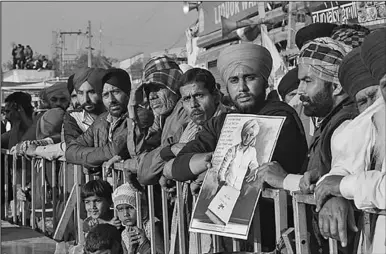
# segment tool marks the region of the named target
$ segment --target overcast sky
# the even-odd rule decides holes
[[[102,27],[102,46],[105,55],[123,60],[140,52],[148,53],[174,47],[184,46],[186,41],[185,30],[196,21],[198,15],[196,11],[192,11],[186,15],[182,11],[183,3],[182,2],[1,2],[1,29],[2,63],[11,59],[11,42],[31,46],[33,50],[50,56],[52,40],[52,31],[86,31],[88,23],[91,19],[93,39],[92,44],[95,49],[99,50],[100,26]],[[75,36],[66,36],[66,54],[75,53],[77,44],[84,50],[88,43],[86,36],[80,36],[78,42]]]

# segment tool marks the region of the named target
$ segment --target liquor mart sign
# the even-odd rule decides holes
[[[335,23],[339,22],[344,23],[348,21],[350,21],[357,20],[358,16],[357,6],[356,2],[351,2],[338,6],[333,6],[329,8],[324,9],[312,12],[312,17],[313,23],[319,22],[326,23]]]
[[[205,2],[205,1],[201,4],[202,6],[204,22],[204,26],[203,31],[200,31],[200,35],[208,34],[220,29],[221,27],[221,16],[232,20],[237,21],[241,20],[253,14],[258,13],[258,1],[240,2],[236,1],[218,2]]]

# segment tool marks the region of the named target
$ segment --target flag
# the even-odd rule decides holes
[[[271,55],[273,60],[273,64],[271,73],[269,79],[269,83],[273,84],[275,90],[276,88],[277,90],[278,82],[279,84],[278,79],[279,78],[285,75],[288,71],[288,70],[284,61],[278,51],[275,45],[269,36],[265,25],[261,25],[261,32],[262,46],[263,46],[268,49]]]

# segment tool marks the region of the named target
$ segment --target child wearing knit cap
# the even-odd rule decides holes
[[[142,225],[138,226],[137,217],[136,192],[139,191],[130,183],[124,183],[115,190],[112,196],[114,207],[117,211],[118,217],[122,224],[125,228],[122,232],[122,245],[124,253],[133,254],[141,254],[150,253],[150,221],[149,221],[146,197],[142,192],[141,195],[141,203]],[[163,239],[161,233],[161,226],[156,217],[155,219],[155,226],[156,234],[155,241],[157,254],[163,254]]]

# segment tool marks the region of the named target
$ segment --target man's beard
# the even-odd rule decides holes
[[[84,103],[79,107],[81,108],[87,112],[90,113],[94,114],[98,114],[102,112],[103,111],[104,105],[101,103],[94,104],[92,103]]]
[[[261,108],[265,101],[265,92],[262,93],[258,95],[254,95],[250,93],[245,93],[236,95],[236,96],[232,101],[234,105],[240,113],[257,113]],[[240,97],[245,97],[245,96],[249,97],[249,101],[245,102],[239,102]]]
[[[330,89],[326,87],[326,88],[316,94],[311,98],[307,96],[303,95],[300,95],[300,99],[302,102],[306,102],[309,104],[303,104],[304,108],[304,113],[306,116],[315,117],[324,117],[328,115],[330,113],[333,108],[333,104],[334,104]]]

